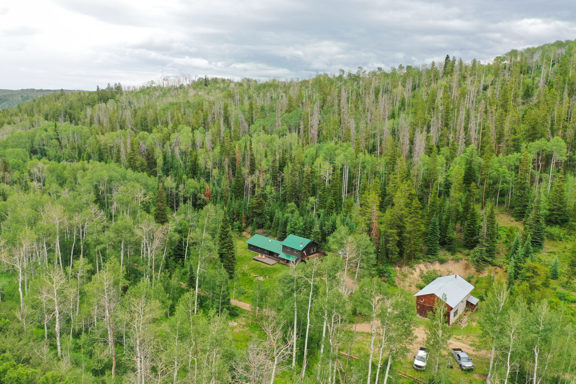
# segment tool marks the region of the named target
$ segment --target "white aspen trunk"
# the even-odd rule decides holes
[[[487,377],[487,383],[491,383],[493,366],[494,361],[495,347],[495,343],[493,340],[491,349],[490,358],[489,369]]]
[[[507,368],[504,381],[504,384],[506,384],[508,383],[508,379],[511,369],[511,364],[510,359],[511,361],[511,356],[513,344],[514,331],[512,331],[512,333],[510,335],[510,340],[509,347],[507,355]]]
[[[197,314],[198,304],[198,298],[199,282],[200,278],[199,275],[200,273],[201,255],[203,247],[205,234],[206,232],[207,219],[208,219],[207,215],[205,219],[203,231],[202,239],[198,256],[197,270],[196,272],[195,291],[194,312],[194,314]]]
[[[115,377],[116,367],[116,354],[115,343],[114,328],[111,315],[110,308],[110,300],[109,293],[108,289],[109,289],[107,282],[105,282],[104,290],[105,300],[104,298],[105,314],[106,319],[108,334],[108,343],[112,359],[112,363],[111,374],[113,378]]]
[[[310,284],[310,289],[308,301],[307,316],[307,322],[305,336],[304,354],[301,375],[302,380],[305,375],[307,364],[308,341],[310,324],[310,314],[312,301],[313,291],[314,278],[316,266],[315,264],[312,272],[312,276]]]
[[[539,349],[537,344],[534,348],[534,363],[533,380],[533,384],[537,384],[537,373],[538,365]]]
[[[297,347],[296,343],[297,339],[297,306],[296,295],[296,291],[294,288],[294,317],[293,338],[293,343],[292,364],[292,369],[295,369],[296,361],[296,355]]]
[[[178,326],[180,325],[177,325],[176,334],[175,346],[174,361],[173,383],[173,384],[177,384],[178,374],[179,365],[178,358],[178,354],[179,346],[178,348],[179,342],[179,337]]]
[[[61,345],[60,324],[60,311],[58,298],[58,294],[56,290],[54,290],[54,295],[55,295],[54,299],[55,307],[55,329],[57,345],[57,354],[60,359],[62,354]]]
[[[23,313],[23,308],[24,304],[23,299],[23,291],[22,287],[23,279],[23,269],[22,265],[19,264],[17,267],[18,271],[18,287],[20,303],[20,312]]]
[[[375,303],[376,299],[374,298],[372,301],[372,307],[371,328],[371,336],[370,351],[368,365],[368,371],[367,384],[370,384],[371,378],[372,364],[374,348],[375,336],[376,336],[375,331],[375,314],[376,310],[375,307]]]
[[[555,162],[555,157],[554,153],[551,160],[551,164],[550,168],[548,182],[547,191],[548,195],[550,193],[552,178],[552,174]]]
[[[383,355],[386,342],[386,328],[384,328],[382,332],[381,344],[379,352],[379,358],[376,372],[375,383],[378,383],[380,371],[382,366]]]
[[[327,322],[327,312],[325,309],[324,314],[324,319],[323,323],[322,334],[320,350],[320,356],[322,356],[324,351],[324,343],[326,334]]]
[[[390,352],[390,354],[388,358],[387,367],[385,372],[384,383],[385,384],[387,384],[387,379],[388,381],[389,374],[392,358],[392,352]]]
[[[136,361],[137,379],[137,383],[143,383],[142,364],[141,357],[140,340],[138,336],[136,339]]]
[[[75,248],[76,238],[76,227],[74,227],[73,238],[73,242],[71,246],[70,258],[69,267],[69,279],[72,272],[73,262],[73,256]]]
[[[272,370],[270,382],[270,384],[274,384],[275,377],[278,361],[278,357],[275,353],[274,358]]]
[[[124,258],[124,238],[121,243],[120,261],[120,270],[124,269],[123,268]]]

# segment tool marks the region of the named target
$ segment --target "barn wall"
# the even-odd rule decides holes
[[[427,294],[429,295],[416,296],[416,306],[418,315],[424,317],[428,317],[428,314],[433,311],[434,307],[437,297],[433,294]],[[449,315],[453,309],[447,304],[446,305],[446,317],[449,322],[450,319]]]
[[[467,295],[463,300],[450,311],[450,324],[453,324],[464,311],[466,307],[466,302],[470,295]]]

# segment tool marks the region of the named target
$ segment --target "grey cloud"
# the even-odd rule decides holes
[[[85,87],[94,88],[96,84],[142,77],[141,82],[169,75],[208,75],[238,78],[253,77],[258,79],[308,77],[320,72],[336,72],[340,69],[354,70],[360,66],[370,70],[378,66],[389,68],[400,64],[417,65],[444,58],[446,54],[455,55],[467,60],[473,59],[488,60],[507,51],[554,41],[576,38],[576,5],[570,0],[547,1],[527,0],[523,1],[481,0],[462,1],[452,0],[423,1],[419,0],[385,0],[379,1],[357,0],[310,0],[278,1],[248,0],[240,2],[235,0],[198,1],[168,0],[163,7],[147,8],[139,2],[124,0],[53,0],[67,10],[91,17],[107,25],[137,27],[144,32],[140,41],[126,45],[110,42],[102,48],[104,61],[85,60]],[[164,4],[158,0],[152,4]]]

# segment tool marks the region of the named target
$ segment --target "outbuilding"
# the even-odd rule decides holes
[[[471,295],[474,286],[458,275],[454,274],[437,278],[414,295],[416,298],[416,306],[418,314],[423,317],[428,317],[428,314],[433,311],[437,299],[444,301],[446,307],[446,315],[448,324],[453,324],[464,311],[467,307],[475,310],[478,303],[478,299]]]

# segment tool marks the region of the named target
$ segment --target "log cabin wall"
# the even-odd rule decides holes
[[[416,296],[416,304],[418,316],[419,315],[427,318],[429,313],[433,311],[437,296],[434,294],[427,294],[429,295]],[[444,304],[446,305],[446,317],[449,322],[450,314],[452,308],[448,304]]]

